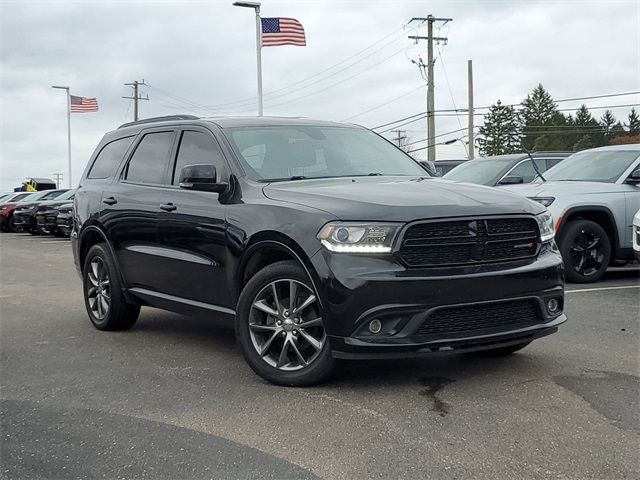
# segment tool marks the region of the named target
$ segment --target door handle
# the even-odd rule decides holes
[[[178,207],[171,203],[166,203],[168,204],[162,204],[160,205],[160,209],[169,212],[175,211],[177,208]]]
[[[103,203],[104,203],[108,205],[113,205],[117,203],[117,200],[113,197],[108,197],[103,199]]]

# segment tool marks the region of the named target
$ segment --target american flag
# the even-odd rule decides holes
[[[96,98],[92,98],[82,97],[70,95],[70,109],[71,113],[98,112],[98,104]]]
[[[286,45],[306,46],[306,40],[303,26],[296,20],[292,18],[277,17],[273,18],[262,18],[262,47]]]

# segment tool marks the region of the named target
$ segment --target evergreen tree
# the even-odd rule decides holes
[[[616,120],[614,116],[611,111],[607,109],[601,118],[600,122],[604,130],[605,135],[610,138],[614,125],[616,124]]]
[[[628,118],[629,124],[628,123],[629,128],[628,133],[631,136],[635,136],[640,134],[640,119],[637,112],[636,112],[635,108],[632,108]]]
[[[624,135],[627,133],[624,128],[620,121],[617,121],[615,125],[612,126],[610,133],[611,138]]]
[[[576,111],[575,124],[579,139],[574,145],[574,149],[576,149],[576,144],[582,146],[587,144],[583,137],[588,136],[591,147],[583,147],[580,149],[591,148],[597,146],[602,146],[608,144],[607,139],[603,133],[603,129],[597,120],[595,120],[587,108],[584,104]]]
[[[518,114],[512,106],[504,106],[499,99],[496,104],[491,106],[488,113],[484,117],[484,124],[479,130],[479,134],[477,140],[477,145],[481,155],[486,156],[498,155],[519,152],[521,147],[522,133]]]
[[[540,83],[522,102],[522,108],[520,111],[520,117],[523,128],[524,136],[522,143],[528,149],[533,149],[536,141],[540,136],[544,135],[545,131],[549,131],[559,123],[565,123],[564,116],[558,112],[557,106],[551,96]]]
[[[586,135],[581,136],[577,142],[573,145],[573,151],[579,151],[591,148],[592,148],[596,145],[594,145],[590,135],[586,133]]]

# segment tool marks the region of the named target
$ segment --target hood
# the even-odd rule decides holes
[[[554,197],[564,195],[572,195],[577,194],[582,195],[608,193],[619,191],[617,185],[613,183],[577,181],[549,181],[540,183],[521,185],[513,185],[497,187],[501,190],[510,191],[528,197]]]
[[[353,177],[296,181],[271,183],[263,188],[264,195],[272,199],[312,207],[332,214],[342,220],[363,221],[399,221],[406,222],[421,219],[442,218],[446,217],[506,214],[538,214],[544,209],[540,205],[506,191],[472,184],[456,183],[433,178],[408,177]]]

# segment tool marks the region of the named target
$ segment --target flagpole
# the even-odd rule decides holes
[[[256,44],[257,66],[257,76],[258,98],[258,116],[263,116],[263,104],[262,81],[262,64],[261,59],[262,37],[262,27],[260,13],[260,2],[248,1],[243,0],[234,2],[233,5],[238,7],[251,8],[255,10],[256,18]]]
[[[257,72],[258,94],[258,116],[263,116],[263,102],[262,79],[262,64],[261,60],[262,38],[262,29],[260,13],[260,5],[255,7],[256,17],[256,39],[257,61]]]
[[[67,129],[68,151],[68,183],[70,190],[72,187],[72,173],[71,150],[71,135],[70,124],[71,112],[70,91],[70,87],[66,86],[52,86],[52,88],[65,90],[66,94],[67,120]]]

